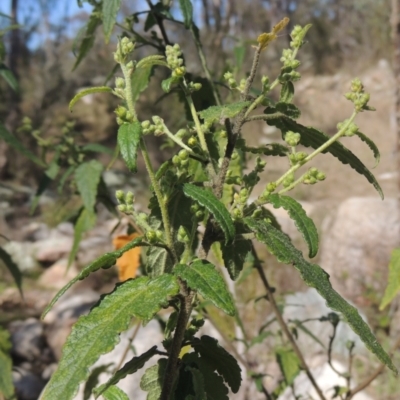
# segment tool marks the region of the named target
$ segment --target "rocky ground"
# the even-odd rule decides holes
[[[295,189],[294,195],[317,223],[321,238],[321,249],[317,260],[330,274],[334,285],[340,293],[359,307],[376,331],[387,348],[400,333],[399,301],[391,306],[389,312],[379,313],[378,306],[387,282],[387,267],[392,249],[399,245],[400,224],[396,138],[394,127],[394,80],[387,62],[382,60],[374,67],[363,72],[360,77],[371,96],[371,104],[377,108],[376,112],[363,114],[359,120],[361,130],[377,143],[381,151],[381,162],[374,172],[385,192],[385,200],[381,201],[378,195],[366,179],[329,156],[321,156],[314,164],[327,173],[327,180],[312,187]],[[66,222],[51,228],[40,215],[34,218],[29,217],[29,206],[35,190],[10,182],[0,182],[0,232],[11,241],[0,243],[13,257],[25,275],[23,301],[1,268],[4,279],[0,284],[0,323],[11,331],[15,386],[20,400],[36,400],[57,365],[65,339],[78,316],[88,311],[102,293],[110,291],[117,280],[116,270],[102,270],[77,285],[60,300],[43,322],[38,317],[57,290],[77,274],[80,268],[105,251],[112,249],[112,238],[117,221],[103,210],[96,227],[82,241],[76,262],[67,270],[67,260],[73,238],[73,226]],[[299,83],[295,101],[303,111],[302,122],[319,128],[330,134],[334,133],[336,124],[351,115],[351,104],[342,96],[348,89],[351,77],[342,73],[334,76],[306,77]],[[287,293],[285,314],[286,318],[317,318],[327,313],[325,306],[314,292],[306,289],[300,279],[289,266],[278,265],[261,249],[267,272],[281,299]],[[250,334],[256,334],[261,322],[271,317],[267,305],[248,301],[264,293],[255,276],[250,275],[245,282],[234,289],[241,303],[241,313]],[[153,322],[138,330],[134,326],[121,337],[121,343],[113,352],[99,360],[95,366],[108,365],[109,372],[120,362],[132,336],[134,350],[139,354],[161,340],[159,325]],[[326,365],[326,354],[304,334],[298,338],[307,350],[306,358],[323,387],[328,387],[339,380]],[[263,381],[269,388],[280,378],[276,366],[268,354],[272,344],[267,341],[252,348],[246,355],[258,372],[270,374]],[[356,399],[396,400],[400,397],[400,384],[386,372]],[[356,379],[361,379],[378,365],[343,323],[340,338],[356,340],[357,366],[355,373]],[[274,130],[261,123],[246,132],[249,144],[275,141],[278,137]],[[142,185],[117,171],[107,172],[106,179],[113,189],[132,189],[142,192]],[[354,137],[346,139],[348,147],[370,168],[374,164],[370,149]],[[299,246],[303,244],[294,226],[284,211],[275,210],[283,228]],[[135,399],[142,399],[138,386],[139,378],[128,377],[120,386]],[[268,163],[264,178],[269,181],[280,174],[287,167],[284,160]],[[243,387],[235,399],[263,399],[246,379]],[[334,353],[338,369],[342,368],[346,353],[344,342],[339,340],[335,343]],[[326,326],[316,324],[310,329],[319,337],[326,337],[330,334]],[[300,378],[296,387],[306,393],[310,390]],[[55,203],[54,197],[45,195],[42,202]],[[259,194],[264,188],[260,184],[256,190]],[[83,399],[83,387],[77,399]],[[104,372],[100,377],[103,382],[107,378]],[[287,392],[285,399],[292,399],[291,394]],[[213,327],[207,326],[207,332],[213,331]],[[131,349],[124,359],[133,354]]]

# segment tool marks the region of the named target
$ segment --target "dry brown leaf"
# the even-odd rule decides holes
[[[136,247],[126,252],[120,257],[117,259],[116,264],[118,268],[119,279],[121,282],[127,280],[127,279],[136,277],[137,270],[139,266],[140,262],[140,257],[141,247]],[[113,239],[113,245],[116,250],[121,248],[131,241],[140,235],[137,233],[133,233],[130,235],[119,235]]]

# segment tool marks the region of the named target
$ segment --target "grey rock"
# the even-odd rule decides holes
[[[45,383],[42,379],[31,372],[26,370],[22,368],[14,368],[13,375],[13,381],[18,400],[37,400],[41,392],[45,385]]]

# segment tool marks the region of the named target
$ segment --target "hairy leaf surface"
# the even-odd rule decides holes
[[[148,87],[151,77],[153,73],[153,65],[144,65],[143,67],[135,69],[131,77],[132,92],[132,96],[133,102],[136,102],[142,92]]]
[[[281,88],[280,97],[279,101],[285,103],[289,103],[292,101],[294,94],[294,86],[292,82],[290,81],[283,83]]]
[[[154,356],[157,352],[157,346],[154,346],[148,350],[148,351],[137,357],[133,358],[129,361],[120,369],[104,384],[99,387],[93,391],[96,398],[97,398],[112,385],[116,385],[120,380],[124,379],[127,375],[132,374],[143,367],[146,362]]]
[[[75,179],[79,193],[81,194],[84,205],[87,210],[92,211],[95,205],[97,193],[97,188],[100,181],[101,176],[103,169],[103,167],[101,163],[95,160],[91,160],[91,161],[83,163],[76,169],[75,174]]]
[[[192,345],[194,349],[201,357],[208,366],[210,370],[218,372],[224,379],[226,383],[230,386],[231,390],[235,393],[239,390],[241,382],[241,370],[235,358],[227,352],[224,348],[219,345],[217,340],[204,334],[200,339],[194,338]]]
[[[140,121],[135,121],[129,124],[125,123],[120,126],[118,132],[118,143],[122,157],[130,171],[135,173],[137,170],[137,153],[140,141],[142,134],[142,129]]]
[[[288,118],[275,119],[273,123],[282,131],[283,136],[288,131],[299,132],[301,136],[300,141],[302,145],[316,149],[329,140],[329,136],[314,128],[304,126]],[[331,154],[344,164],[348,164],[356,171],[363,176],[373,185],[383,199],[383,193],[379,184],[374,176],[361,161],[361,160],[348,149],[340,142],[337,141],[322,152]]]
[[[163,381],[166,367],[167,363],[167,358],[163,358],[158,360],[157,364],[147,369],[141,379],[140,384],[140,388],[148,393],[147,400],[159,400],[161,394]]]
[[[121,389],[116,386],[110,386],[103,394],[103,398],[106,400],[129,400],[129,398],[127,394]]]
[[[374,168],[379,164],[380,158],[380,152],[378,148],[374,142],[367,136],[361,132],[357,131],[356,134],[362,141],[366,143],[373,153],[375,160],[375,164],[373,168]]]
[[[226,118],[230,118],[234,117],[238,114],[245,108],[250,105],[251,101],[244,101],[242,102],[238,102],[225,105],[221,106],[212,106],[198,113],[201,118],[204,119],[206,124],[211,124],[216,121],[223,123]]]
[[[185,281],[191,289],[198,291],[203,298],[211,301],[214,305],[222,310],[229,315],[234,316],[236,311],[234,303],[231,295],[226,285],[224,280],[213,264],[202,260],[197,260],[189,266],[182,264],[178,264],[174,269],[174,273]]]
[[[396,249],[392,251],[391,259],[389,265],[389,270],[388,285],[385,291],[385,293],[380,305],[380,310],[383,310],[397,295],[400,291],[400,249]]]
[[[224,205],[210,192],[191,184],[186,183],[183,187],[183,191],[186,196],[190,197],[199,203],[207,209],[214,217],[217,223],[219,224],[225,235],[226,243],[232,241],[235,235],[235,228],[231,217],[228,211]]]
[[[312,219],[308,217],[306,213],[300,204],[294,199],[290,197],[277,194],[272,194],[268,197],[268,201],[276,208],[284,208],[288,213],[290,217],[294,222],[297,228],[303,237],[308,246],[309,250],[309,258],[315,257],[318,251],[319,241],[317,229]]]
[[[143,277],[127,281],[117,286],[113,292],[102,297],[99,303],[91,310],[90,314],[79,318],[65,344],[63,350],[63,354],[57,370],[53,375],[43,394],[42,400],[50,400],[59,399],[68,400],[74,397],[78,389],[79,384],[89,376],[89,368],[100,356],[112,350],[119,341],[119,334],[128,328],[131,318],[135,317],[148,322],[160,308],[167,303],[168,299],[178,293],[179,286],[174,275],[165,274],[154,279]]]
[[[103,27],[105,38],[106,43],[108,43],[114,26],[115,24],[117,15],[121,4],[121,0],[107,0],[102,2]]]
[[[38,157],[31,152],[12,134],[8,131],[4,125],[0,122],[0,139],[2,139],[9,145],[21,153],[26,157],[38,165],[42,167],[46,167],[46,164]]]
[[[21,295],[22,297],[22,275],[20,270],[11,257],[1,246],[0,249],[0,260],[2,260],[6,267],[8,269],[12,276],[16,284]]]
[[[50,303],[45,309],[42,314],[41,318],[43,319],[53,306],[64,293],[74,284],[78,281],[84,279],[92,273],[102,268],[105,269],[112,267],[116,262],[117,258],[121,257],[124,253],[135,247],[142,245],[143,237],[138,237],[120,249],[112,252],[106,253],[101,256],[94,261],[83,269],[77,276],[64,286],[55,296]]]
[[[361,339],[369,350],[377,356],[381,362],[388,366],[393,371],[397,374],[397,370],[389,356],[378,342],[367,324],[358,313],[357,309],[349,304],[333,289],[329,279],[329,275],[318,265],[307,262],[303,257],[300,251],[295,248],[287,235],[278,230],[268,223],[250,218],[246,218],[245,222],[256,234],[257,239],[266,245],[271,254],[275,255],[278,261],[288,264],[293,264],[295,268],[299,271],[302,278],[307,285],[316,289],[321,296],[326,300],[328,306],[333,310],[341,313],[349,325]]]
[[[240,236],[235,238],[235,239],[232,243],[226,244],[221,243],[221,247],[224,264],[227,269],[232,280],[236,280],[239,276],[243,268],[247,254],[251,251],[251,242],[245,239],[241,236]]]
[[[97,93],[108,93],[113,91],[110,87],[103,86],[101,87],[93,87],[85,89],[80,92],[73,97],[69,104],[69,110],[72,111],[72,109],[77,102],[78,101],[85,96]]]

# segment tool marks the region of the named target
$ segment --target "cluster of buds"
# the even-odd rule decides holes
[[[294,49],[299,49],[304,44],[303,40],[306,32],[304,32],[304,29],[306,28],[302,28],[300,25],[296,25],[293,29],[291,33],[291,37],[292,41],[290,43],[290,47]]]
[[[301,151],[299,152],[295,152],[289,155],[289,159],[291,163],[291,165],[302,164],[307,156],[307,153]]]
[[[153,124],[148,120],[146,120],[141,123],[142,127],[142,130],[143,134],[155,134],[156,136],[160,136],[164,134],[165,127],[163,119],[158,116],[153,116],[152,119],[153,120]]]
[[[300,141],[301,137],[299,133],[291,132],[293,131],[288,131],[285,135],[284,139],[287,144],[292,147],[295,147]]]
[[[282,184],[284,188],[287,188],[292,185],[295,179],[294,174],[292,171],[283,181]]]
[[[291,82],[297,81],[301,79],[301,74],[298,72],[292,69],[292,67],[283,67],[281,73],[279,77],[279,81],[282,83],[293,81]]]
[[[241,185],[243,182],[242,178],[239,176],[233,175],[231,170],[228,170],[226,174],[225,184]]]
[[[282,53],[282,57],[280,59],[284,66],[285,67],[293,69],[293,70],[298,68],[300,65],[301,64],[299,60],[293,59],[293,55],[294,53],[292,49],[284,49]]]
[[[188,88],[189,92],[193,93],[193,92],[201,90],[202,86],[202,84],[201,83],[189,82],[188,84]]]
[[[343,135],[343,136],[347,136],[349,137],[353,136],[358,133],[359,129],[357,125],[355,123],[351,122],[346,129]],[[340,130],[349,123],[347,119],[342,122],[339,122],[337,125],[337,129]]]
[[[173,156],[172,161],[173,165],[174,165],[180,169],[186,170],[188,166],[189,162],[189,153],[187,150],[183,149],[179,151],[179,152],[177,155]]]
[[[272,182],[268,183],[265,189],[261,195],[260,198],[261,201],[267,201],[269,195],[275,191],[277,187],[277,185],[275,182]]]
[[[353,103],[357,112],[364,110],[369,110],[373,111],[375,109],[368,105],[370,98],[370,94],[364,92],[364,87],[359,78],[355,78],[351,83],[351,91],[345,94],[345,97]]]
[[[120,77],[117,77],[115,80],[115,87],[113,93],[114,94],[118,97],[122,99],[125,99],[125,82],[124,78]]]
[[[164,236],[162,231],[158,230],[148,230],[145,235],[146,239],[150,244],[154,244],[159,242],[163,242]]]
[[[119,211],[120,211],[126,214],[131,214],[134,210],[133,206],[135,199],[134,194],[130,191],[129,190],[126,194],[121,190],[117,190],[115,195],[118,202],[119,203],[117,207]]]
[[[268,93],[270,90],[270,84],[269,77],[267,76],[262,76],[261,82],[262,84],[262,89],[263,93]]]
[[[318,168],[313,167],[309,169],[309,170],[305,175],[304,173],[303,183],[306,184],[314,184],[318,182],[318,181],[322,181],[326,179],[326,177],[325,173],[322,172],[317,169]]]
[[[180,78],[184,76],[186,72],[186,69],[183,63],[182,53],[179,44],[174,44],[173,46],[167,45],[165,51],[167,64],[171,68],[172,72],[171,76],[174,78]]]
[[[230,89],[235,89],[239,86],[238,85],[236,81],[236,80],[231,72],[226,72],[224,75],[224,79],[226,80],[228,85]]]
[[[135,46],[135,42],[131,39],[127,37],[123,37],[118,43],[116,51],[114,54],[114,60],[119,64],[125,64],[129,55],[134,51]]]
[[[250,194],[248,189],[246,188],[242,188],[239,193],[235,193],[234,195],[233,202],[233,207],[234,207],[231,213],[233,219],[235,220],[239,220],[243,218],[243,211],[248,199]]]
[[[117,107],[115,111],[114,111],[117,117],[116,120],[118,125],[122,125],[124,123],[129,123],[133,122],[134,119],[132,113],[125,107],[120,105],[120,106]]]
[[[259,182],[260,178],[259,179],[259,174],[264,171],[266,165],[266,161],[264,161],[258,156],[256,159],[256,164],[254,170],[248,174],[243,177],[243,181],[244,181],[246,186],[249,187],[253,187]]]
[[[181,226],[178,228],[177,239],[179,242],[187,244],[190,243],[190,237],[189,233],[185,227],[183,226]]]
[[[197,203],[195,203],[190,207],[190,211],[194,218],[198,221],[203,220],[205,215],[204,208]]]

